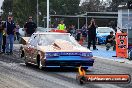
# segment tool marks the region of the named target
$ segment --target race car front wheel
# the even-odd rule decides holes
[[[37,55],[37,64],[39,69],[42,69],[42,63],[40,57],[40,55]]]

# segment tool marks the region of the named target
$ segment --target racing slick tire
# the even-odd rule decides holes
[[[87,79],[83,76],[81,76],[77,75],[76,77],[77,83],[83,85],[81,84],[85,84],[86,80]]]
[[[25,57],[24,52],[23,50],[20,50],[20,58],[21,58]]]
[[[40,55],[37,55],[37,65],[39,69],[42,69],[42,63],[40,57]]]

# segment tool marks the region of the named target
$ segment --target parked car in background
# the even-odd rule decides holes
[[[111,33],[109,32],[113,31],[115,35],[115,32],[113,28],[107,27],[99,27],[96,29],[97,37],[97,44],[101,45],[99,44],[105,44],[106,42],[106,37]]]

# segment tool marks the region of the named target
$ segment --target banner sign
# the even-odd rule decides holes
[[[79,74],[77,74],[76,78],[77,82],[81,84],[90,83],[121,83],[119,84],[126,83],[130,83],[131,81],[131,76],[128,74],[86,74],[86,70],[85,72],[84,69],[80,66],[78,69]]]
[[[127,43],[128,43],[127,38],[127,33],[116,33],[116,56],[119,57],[124,58],[128,58],[128,54]]]

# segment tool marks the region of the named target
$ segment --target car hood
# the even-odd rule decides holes
[[[77,46],[70,48],[67,47],[63,48],[59,48],[52,45],[48,45],[50,46],[39,46],[37,47],[39,51],[40,50],[44,52],[92,52],[90,50],[84,47],[80,46],[81,47],[75,47]]]
[[[30,37],[22,37],[21,42],[20,40],[20,44],[26,45]]]
[[[43,46],[39,46],[39,48],[41,51],[48,52],[92,52],[86,48],[82,46],[68,41],[62,40],[57,40],[51,45]]]

